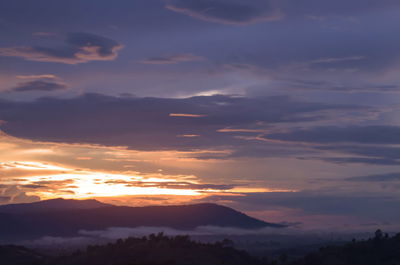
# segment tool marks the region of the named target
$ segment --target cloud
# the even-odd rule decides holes
[[[391,166],[400,165],[400,160],[389,159],[383,158],[378,158],[358,157],[333,157],[327,158],[313,157],[312,159],[320,160],[339,164],[346,164],[353,163],[358,164],[379,165]]]
[[[300,144],[306,144],[317,151],[336,153],[336,156],[327,157],[322,155],[318,156],[298,157],[300,159],[304,159],[308,160],[313,159],[339,164],[347,164],[352,163],[359,164],[382,165],[391,166],[400,165],[400,148],[393,145],[400,144],[400,127],[396,126],[382,125],[369,125],[365,126],[334,126],[314,127],[303,129],[290,129],[283,132],[271,133],[263,136],[264,139],[285,143]],[[346,155],[341,157],[337,156],[337,153]]]
[[[234,185],[229,185],[207,184],[200,184],[188,182],[149,182],[135,181],[113,180],[109,180],[104,183],[109,184],[120,184],[124,185],[128,187],[152,187],[170,189],[181,189],[202,190],[228,190],[232,189],[236,186]]]
[[[318,127],[288,131],[288,132],[269,134],[265,138],[276,140],[294,142],[321,143],[351,143],[374,144],[400,144],[400,127],[396,126],[380,125],[373,126],[354,126],[340,127],[336,126]]]
[[[400,173],[398,172],[394,172],[396,173],[391,173],[379,174],[363,176],[352,177],[345,179],[348,181],[354,181],[359,182],[357,181],[366,182],[383,182],[400,181]]]
[[[400,165],[400,148],[392,145],[360,144],[349,145],[347,144],[326,144],[313,146],[314,150],[319,150],[337,153],[347,154],[345,157],[316,157],[300,158],[303,159],[313,159],[325,161],[340,164],[356,163],[357,164],[385,165],[390,166]]]
[[[177,137],[183,137],[190,138],[199,137],[202,135],[190,134],[187,134],[183,135],[177,135]]]
[[[19,57],[29,61],[52,62],[70,64],[75,64],[84,63],[92,61],[101,61],[114,60],[117,56],[119,51],[123,46],[114,40],[104,37],[87,33],[70,33],[66,35],[64,46],[55,47],[33,46],[0,48],[0,56]]]
[[[278,1],[270,0],[254,0],[250,1],[236,0],[168,0],[166,7],[167,9],[206,21],[237,25],[245,24],[249,24],[261,21],[269,21],[281,18],[281,14],[276,2]]]
[[[64,90],[68,88],[68,85],[55,75],[49,74],[44,74],[42,75],[18,75],[17,78],[24,80],[34,79],[35,80],[22,82],[18,84],[14,87],[9,90],[9,92],[24,92],[35,91],[48,92]]]
[[[38,201],[41,199],[37,196],[32,196],[28,195],[17,186],[13,185],[1,185],[0,188],[0,204],[5,204],[24,203],[28,203]]]
[[[42,80],[37,80],[33,81],[25,82],[19,84],[15,87],[10,90],[17,92],[39,91],[47,92],[63,90],[67,89],[68,87],[65,83],[56,81],[54,80],[50,81]]]
[[[383,195],[378,196],[365,194],[332,194],[316,191],[302,191],[300,192],[280,192],[258,193],[248,194],[245,196],[233,196],[229,197],[232,206],[236,208],[246,208],[250,211],[254,210],[258,211],[267,210],[285,209],[300,210],[308,215],[323,215],[355,217],[370,218],[378,220],[400,220],[400,213],[394,210],[400,202],[400,198],[395,196]],[[226,197],[218,196],[210,196],[206,201],[213,201],[226,200]]]
[[[244,0],[167,0],[166,8],[173,11],[177,12],[199,19],[212,22],[237,25],[250,24],[258,22],[279,20],[284,17],[289,18],[305,18],[322,20],[331,16],[349,16],[366,11],[383,9],[389,7],[395,7],[399,5],[395,0],[371,1],[355,0],[350,3],[344,0],[340,0],[332,2],[325,1],[307,0],[300,2],[293,0],[254,0],[250,1]]]
[[[315,147],[320,150],[331,151],[341,152],[361,156],[380,158],[391,160],[395,160],[400,159],[400,148],[395,146],[387,145],[349,145],[336,144],[327,146],[326,145],[320,146]]]
[[[260,141],[242,139],[233,133],[222,133],[218,130],[230,127],[245,128],[264,127],[286,122],[298,123],[330,119],[330,112],[347,111],[353,112],[366,109],[358,106],[353,106],[305,102],[292,100],[288,97],[263,97],[257,98],[235,97],[218,95],[214,96],[203,96],[177,99],[159,98],[121,98],[95,94],[87,94],[79,97],[69,99],[43,98],[30,102],[20,102],[0,101],[0,119],[7,122],[1,126],[3,131],[10,135],[27,139],[72,143],[90,143],[115,146],[127,146],[132,149],[143,150],[190,150],[206,148],[222,148],[255,145],[260,145]],[[200,113],[205,116],[200,118],[185,117],[189,113]],[[177,137],[177,135],[201,135],[201,137]],[[184,116],[170,116],[169,113],[184,114]],[[243,133],[237,132],[238,136]]]
[[[371,82],[354,84],[348,83],[341,84],[336,82],[328,81],[305,80],[299,79],[293,79],[289,78],[287,79],[277,80],[280,87],[288,89],[293,89],[314,90],[316,91],[320,90],[324,90],[337,92],[350,93],[368,92],[391,93],[396,93],[400,92],[400,86],[396,84],[386,83],[379,83]],[[341,66],[342,68],[347,67],[345,65]]]
[[[169,116],[172,117],[183,117],[194,118],[198,118],[205,117],[205,115],[197,114],[192,114],[176,113],[170,113]]]
[[[44,74],[40,75],[17,75],[16,77],[19,79],[56,79],[57,77],[57,76],[50,74]]]
[[[36,191],[48,193],[59,194],[75,194],[75,192],[70,189],[76,188],[78,187],[73,184],[75,184],[75,180],[71,179],[68,179],[64,180],[54,180],[32,181],[26,181],[24,182],[29,184],[23,184],[18,187],[22,188],[27,191]]]
[[[175,64],[185,62],[191,62],[202,61],[206,59],[203,57],[191,54],[175,54],[177,55],[160,56],[156,57],[152,57],[141,61],[141,63],[148,64]]]

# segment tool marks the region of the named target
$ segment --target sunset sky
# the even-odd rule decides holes
[[[95,198],[110,203],[135,206],[211,202],[229,206],[266,221],[296,223],[298,227],[308,229],[351,229],[370,230],[377,227],[400,228],[400,133],[400,1],[396,0],[129,0],[0,0],[0,204],[28,202],[61,197],[74,199]]]

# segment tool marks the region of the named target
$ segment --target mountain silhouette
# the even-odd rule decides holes
[[[41,212],[61,210],[84,209],[92,209],[106,206],[110,206],[109,204],[105,204],[93,199],[85,200],[81,200],[65,199],[57,198],[59,199],[54,199],[42,201],[31,203],[15,204],[11,204],[5,205],[0,206],[0,213],[26,213]]]
[[[284,225],[265,222],[251,217],[228,207],[209,203],[172,206],[154,206],[138,207],[116,206],[99,202],[95,200],[72,200],[57,199],[27,204],[20,204],[0,206],[0,234],[3,240],[18,239],[31,239],[46,236],[76,236],[79,230],[102,230],[112,227],[167,227],[185,230],[193,229],[200,226],[207,226],[230,227],[246,229],[259,229],[265,227],[283,228]]]

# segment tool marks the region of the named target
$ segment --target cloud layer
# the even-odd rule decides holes
[[[268,135],[267,138],[276,140],[297,142],[320,143],[353,143],[376,144],[400,144],[400,127],[396,126],[358,126],[340,127],[336,126],[322,127],[318,127],[306,129],[295,130],[288,132]]]
[[[208,148],[226,148],[251,144],[251,139],[247,140],[246,136],[254,137],[258,135],[257,131],[243,131],[239,129],[263,129],[273,124],[309,122],[330,118],[330,113],[363,110],[363,107],[331,104],[324,104],[291,100],[289,97],[277,97],[251,98],[216,95],[178,99],[146,98],[120,98],[94,94],[88,94],[83,96],[69,99],[43,98],[33,102],[20,103],[4,101],[0,103],[0,119],[7,122],[1,128],[7,133],[14,136],[36,140],[76,143],[89,143],[118,146],[128,146],[133,149],[144,150],[190,150]],[[228,133],[219,131],[228,127],[240,130]],[[178,137],[183,135],[195,135],[199,137]]]

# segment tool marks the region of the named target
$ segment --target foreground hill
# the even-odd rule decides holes
[[[44,260],[44,256],[24,247],[7,245],[8,246],[0,246],[0,265],[34,265],[38,264],[39,265]]]
[[[268,223],[251,217],[227,207],[214,204],[197,204],[193,205],[136,207],[115,206],[101,203],[94,200],[79,201],[75,200],[66,200],[59,199],[48,201],[26,204],[0,206],[0,234],[3,240],[22,239],[30,239],[45,236],[76,236],[79,230],[102,230],[111,227],[139,227],[143,226],[162,227],[169,227],[182,230],[195,228],[199,226],[208,226],[231,227],[250,229],[257,229],[265,227],[273,227],[280,228],[285,226],[278,224]]]
[[[192,241],[186,236],[167,237],[162,234],[150,235],[149,237],[121,239],[114,243],[100,246],[89,246],[85,249],[68,255],[55,257],[48,253],[48,255],[39,255],[32,251],[22,247],[10,246],[0,247],[0,265],[189,265],[260,265],[259,260],[250,256],[246,252],[237,250],[228,246],[231,242],[219,242],[212,244],[206,244]]]
[[[160,234],[147,237],[139,238],[130,238],[123,240],[119,240],[115,243],[102,246],[90,246],[84,251],[73,253],[72,255],[56,258],[49,261],[46,265],[143,265],[233,265],[260,265],[259,261],[249,255],[244,251],[240,251],[226,245],[222,242],[211,244],[206,244],[192,241],[186,236],[167,237]]]

